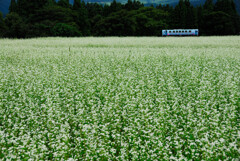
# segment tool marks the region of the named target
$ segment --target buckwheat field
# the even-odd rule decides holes
[[[0,160],[118,160],[150,160],[238,160],[240,155],[240,111],[240,37],[199,37],[163,38],[159,37],[125,38],[93,38],[44,38],[20,40],[0,39]]]

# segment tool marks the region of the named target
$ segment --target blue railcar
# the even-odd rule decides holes
[[[162,30],[162,36],[198,36],[199,34],[199,30],[197,29],[172,29],[170,30]]]

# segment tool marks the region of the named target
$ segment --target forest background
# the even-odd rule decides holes
[[[79,0],[74,0],[73,5],[67,0],[61,0],[57,1],[53,0],[38,0],[34,1],[28,0],[11,0],[9,8],[9,12],[4,18],[0,11],[0,37],[15,38],[47,37],[52,36],[74,37],[77,36],[161,36],[163,29],[193,29],[198,28],[200,32],[200,35],[239,35],[240,31],[240,17],[236,10],[236,6],[233,0],[217,0],[214,4],[213,0],[206,0],[203,6],[193,6],[189,0],[180,0],[178,4],[174,7],[169,5],[154,5],[146,7],[144,4],[139,1],[128,0],[128,2],[124,4],[120,3],[115,0],[108,4],[89,3]]]

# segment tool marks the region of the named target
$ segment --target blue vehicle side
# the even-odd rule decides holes
[[[198,36],[199,34],[199,30],[197,29],[173,29],[171,30],[162,30],[162,36]]]

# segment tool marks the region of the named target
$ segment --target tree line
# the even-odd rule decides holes
[[[64,36],[68,37],[77,36],[161,36],[162,30],[165,29],[189,29],[198,28],[201,35],[238,35],[240,32],[240,17],[237,13],[235,5],[233,0],[219,0],[215,3],[211,0],[207,0],[203,6],[194,7],[189,0],[180,0],[178,4],[174,7],[167,5],[162,5],[146,7],[140,2],[135,0],[130,0],[125,4],[119,3],[115,0],[109,5],[103,5],[96,3],[86,3],[80,0],[75,0],[72,6],[68,0],[60,0],[56,2],[55,0],[11,0],[9,12],[4,19],[0,12],[0,37],[19,38],[44,37],[49,36]]]

